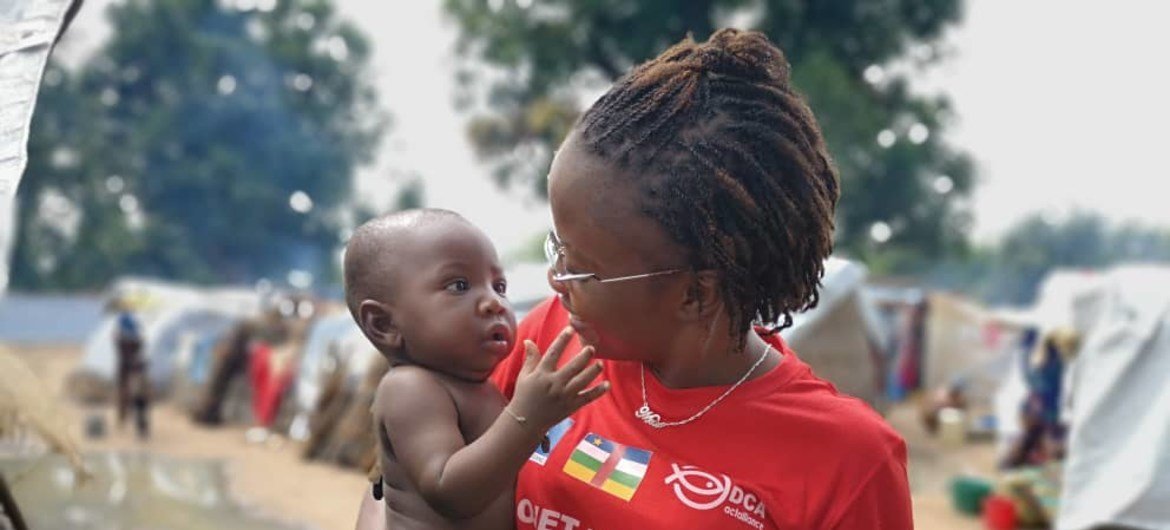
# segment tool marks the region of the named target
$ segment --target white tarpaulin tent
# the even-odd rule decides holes
[[[972,374],[995,360],[1000,352],[988,346],[984,333],[990,315],[984,307],[965,298],[946,293],[936,292],[927,296],[928,311],[925,324],[923,346],[923,383],[927,389],[936,389],[946,386],[956,378]]]
[[[305,439],[309,434],[309,419],[314,410],[318,409],[326,378],[336,369],[345,369],[344,384],[347,388],[357,386],[380,354],[368,340],[347,311],[318,318],[308,333],[302,352],[294,385],[296,398],[295,415],[289,428],[290,435],[298,439]]]
[[[250,290],[240,289],[199,289],[171,283],[132,278],[116,281],[109,291],[109,298],[129,300],[137,309],[135,314],[139,318],[144,338],[144,357],[148,360],[150,379],[156,389],[167,389],[172,381],[172,372],[185,335],[206,333],[224,329],[234,320],[259,313],[261,302],[259,295]],[[112,383],[115,375],[117,360],[114,344],[115,315],[105,317],[88,339],[77,373],[99,381]]]
[[[1081,530],[1103,525],[1117,525],[1153,530],[1170,530],[1170,266],[1123,266],[1107,272],[1096,286],[1071,300],[1070,320],[1082,337],[1082,345],[1068,378],[1068,414],[1070,429],[1057,530]]]
[[[9,253],[16,236],[16,221],[14,197],[27,163],[27,145],[32,116],[42,76],[54,43],[61,31],[73,0],[7,0],[0,3],[0,107],[0,296],[6,290],[9,279]]]
[[[299,411],[311,411],[315,405],[320,392],[320,378],[323,372],[329,369],[328,363],[333,362],[328,354],[332,348],[336,354],[337,343],[343,336],[352,334],[354,330],[359,330],[348,312],[342,312],[318,318],[313,324],[309,331],[304,344],[298,370],[295,394]]]
[[[873,349],[886,342],[876,309],[864,295],[862,288],[869,272],[863,265],[839,258],[830,258],[826,262],[818,306],[812,310],[793,315],[793,326],[782,331],[781,335],[803,361],[809,364],[818,376],[831,382],[842,392],[862,399],[881,411],[885,374],[880,354]]]

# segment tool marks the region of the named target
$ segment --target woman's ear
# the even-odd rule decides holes
[[[705,270],[692,273],[684,295],[683,302],[680,307],[680,317],[688,321],[709,321],[723,303],[721,295],[719,277],[715,271]]]
[[[359,304],[358,313],[358,322],[365,335],[382,351],[398,351],[403,347],[404,339],[392,315],[391,308],[386,304],[372,300],[366,299]]]

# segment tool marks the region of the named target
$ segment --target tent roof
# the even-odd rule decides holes
[[[831,257],[825,263],[825,270],[820,291],[820,297],[817,307],[794,315],[792,326],[781,331],[781,335],[788,341],[798,340],[809,330],[815,328],[815,324],[830,315],[839,305],[858,293],[868,275],[868,270],[864,265],[841,258]],[[878,333],[876,321],[870,322],[870,315],[865,311],[866,320],[865,324],[866,332],[872,335]]]

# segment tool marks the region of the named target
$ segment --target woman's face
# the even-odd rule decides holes
[[[571,134],[556,155],[549,174],[549,196],[556,236],[563,250],[562,267],[567,273],[593,273],[603,279],[681,268],[686,269],[683,253],[656,222],[638,212],[637,189],[621,171],[602,159],[588,153]],[[584,344],[594,345],[600,358],[644,360],[667,347],[677,323],[676,318],[690,274],[685,270],[680,273],[608,283],[592,280],[557,282],[549,274],[549,282],[571,314],[571,322]]]

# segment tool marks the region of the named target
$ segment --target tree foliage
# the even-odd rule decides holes
[[[264,277],[283,278],[293,268],[328,277],[345,218],[355,167],[368,161],[386,123],[364,71],[369,53],[367,41],[353,26],[338,19],[329,0],[235,2],[207,0],[127,0],[108,9],[112,38],[75,72],[52,63],[47,71],[31,129],[28,166],[20,191],[19,228],[12,281],[16,288],[97,288],[118,274],[131,273],[202,282],[248,282]]]
[[[1063,219],[1038,214],[1027,217],[1009,229],[997,244],[976,249],[962,259],[948,260],[917,271],[928,285],[966,292],[994,305],[1004,304],[1022,306],[1034,303],[1040,287],[1046,277],[1056,269],[1103,270],[1123,263],[1157,263],[1170,264],[1170,230],[1135,223],[1111,224],[1099,214],[1083,211],[1075,211]]]
[[[543,197],[545,176],[552,151],[567,133],[584,105],[580,95],[605,87],[633,65],[650,58],[688,34],[703,40],[719,27],[731,25],[761,30],[784,50],[793,67],[794,83],[807,97],[826,134],[843,179],[843,196],[838,218],[838,248],[864,260],[884,253],[922,257],[935,257],[964,247],[970,220],[964,199],[972,188],[973,171],[969,158],[943,141],[952,114],[946,97],[912,94],[906,76],[941,59],[941,34],[961,20],[961,0],[924,0],[804,2],[788,0],[698,0],[685,2],[604,0],[445,0],[445,9],[461,28],[460,48],[472,65],[485,62],[497,69],[486,73],[469,67],[457,76],[469,90],[489,86],[479,107],[473,97],[464,102],[477,113],[469,124],[469,134],[480,155],[495,165],[495,177],[501,185],[525,188]]]

